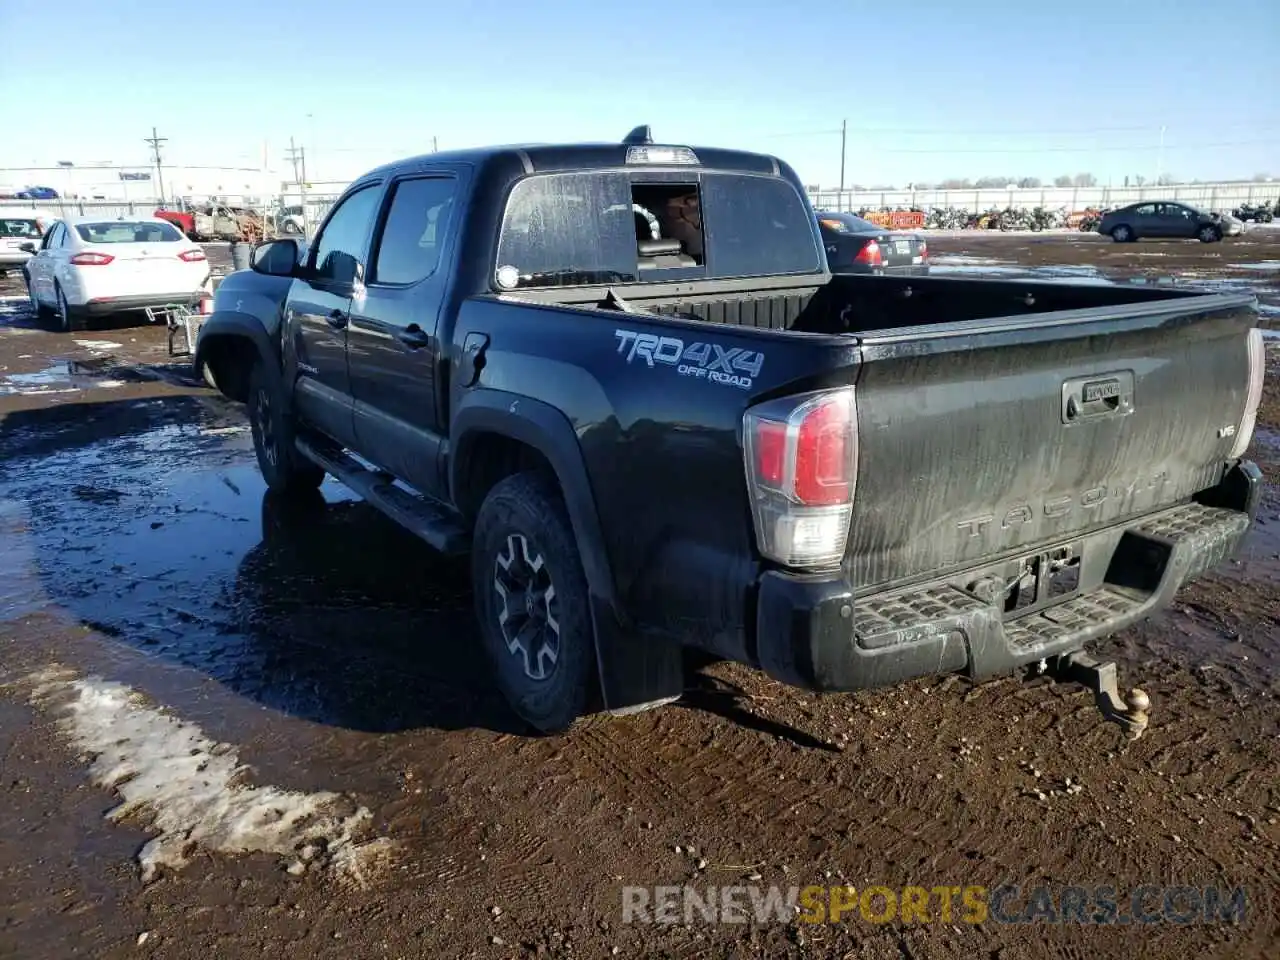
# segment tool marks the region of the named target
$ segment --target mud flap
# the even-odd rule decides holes
[[[619,623],[607,604],[593,596],[591,613],[595,632],[602,704],[605,711],[615,715],[622,715],[639,712],[677,700],[683,694],[684,678],[682,649],[677,643],[647,636],[625,628]]]

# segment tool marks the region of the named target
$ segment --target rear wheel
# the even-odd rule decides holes
[[[55,289],[57,304],[57,313],[60,330],[65,333],[84,331],[86,324],[86,319],[83,312],[71,306],[68,302],[60,285],[56,285]]]
[[[250,424],[259,468],[270,490],[280,494],[305,496],[316,489],[324,479],[323,469],[308,461],[296,450],[293,419],[287,412],[280,376],[259,360],[250,374],[248,402]]]
[[[1135,238],[1132,229],[1127,225],[1117,225],[1110,233],[1114,241],[1122,243],[1131,241]]]
[[[538,473],[523,473],[506,478],[493,487],[480,509],[472,547],[473,590],[483,643],[499,687],[513,710],[526,722],[544,734],[566,730],[587,708],[595,677],[595,645],[586,584],[576,540],[561,497],[551,481]]]

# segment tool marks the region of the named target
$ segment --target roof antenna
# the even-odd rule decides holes
[[[631,130],[624,139],[623,144],[651,144],[654,143],[649,125],[640,125]]]

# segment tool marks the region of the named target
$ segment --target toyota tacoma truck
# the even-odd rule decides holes
[[[792,167],[770,155],[657,143],[643,126],[616,143],[491,148],[427,155],[380,167],[350,184],[305,250],[292,238],[256,246],[251,267],[225,280],[195,348],[195,368],[230,399],[246,403],[260,470],[274,496],[312,495],[328,473],[440,551],[469,556],[480,637],[506,699],[533,729],[557,732],[592,711],[627,712],[681,696],[684,647],[753,666],[788,685],[847,692],[951,672],[979,679],[1022,670],[1089,684],[1104,714],[1137,736],[1147,724],[1147,697],[1117,690],[1114,664],[1091,658],[1085,646],[1148,616],[1238,547],[1258,507],[1260,471],[1244,458],[1262,391],[1263,347],[1251,296],[1179,289],[1005,280],[831,275],[815,215]]]

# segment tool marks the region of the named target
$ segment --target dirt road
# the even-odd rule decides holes
[[[1182,593],[1173,610],[1098,647],[1153,698],[1152,729],[1128,745],[1079,688],[1002,680],[975,687],[954,678],[861,695],[806,695],[729,664],[697,669],[680,704],[628,718],[595,720],[561,738],[529,738],[490,688],[478,653],[466,566],[447,562],[329,482],[321,505],[285,510],[263,494],[242,412],[184,378],[157,329],[121,325],[72,337],[41,331],[19,300],[0,301],[0,884],[0,957],[784,957],[1275,957],[1280,943],[1280,647],[1280,363],[1275,355],[1252,454],[1270,480],[1259,522],[1242,556]],[[1280,307],[1280,232],[1257,233],[1236,244],[1112,244],[1091,238],[937,237],[930,244],[941,270],[1248,285],[1267,307]],[[1020,898],[976,924],[960,914],[875,924],[853,909],[840,923],[624,922],[624,887],[716,887],[1020,887]],[[1142,885],[1247,890],[1247,908],[1239,922],[1116,924],[1009,923],[1035,886],[1114,887],[1122,915]]]

